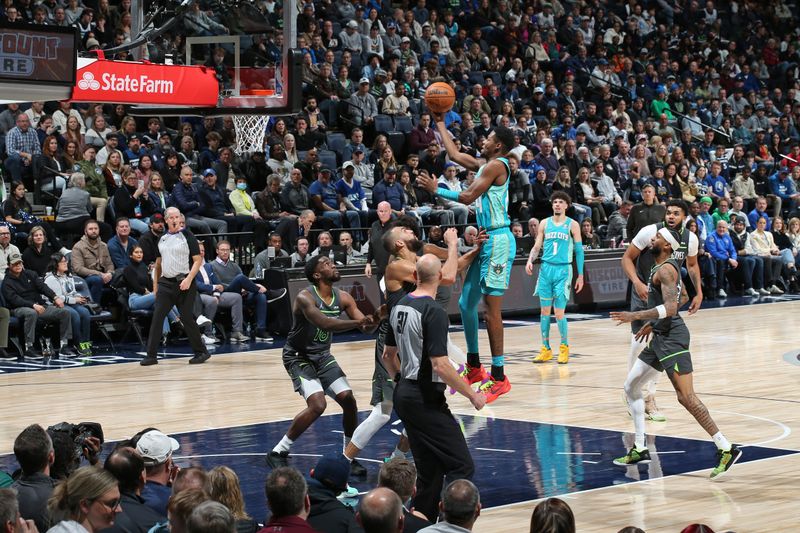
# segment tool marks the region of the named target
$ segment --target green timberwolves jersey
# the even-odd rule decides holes
[[[543,253],[542,261],[546,263],[555,264],[571,264],[573,259],[574,244],[574,240],[570,230],[572,222],[571,218],[565,216],[565,221],[561,225],[554,223],[552,216],[545,220]]]
[[[332,332],[318,328],[309,321],[302,312],[294,314],[292,327],[288,335],[287,344],[300,354],[312,355],[321,354],[329,352],[332,338]],[[307,289],[314,301],[315,305],[324,316],[337,319],[341,314],[339,290],[334,287],[331,302],[325,302],[318,293],[316,287],[312,285]]]
[[[508,214],[508,193],[510,177],[510,171],[507,158],[501,157],[497,159],[505,165],[507,173],[507,179],[503,185],[492,185],[482,194],[476,203],[476,217],[478,226],[487,230],[487,231],[510,226],[510,220]],[[486,165],[486,163],[479,168],[476,179],[480,176]]]

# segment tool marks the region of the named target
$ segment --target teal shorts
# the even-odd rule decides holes
[[[558,309],[564,309],[569,299],[572,277],[572,264],[558,264],[542,263],[540,269],[536,287],[534,294],[539,296],[542,306],[551,306]]]
[[[480,267],[480,284],[482,293],[491,296],[502,296],[509,285],[514,258],[516,254],[516,241],[508,228],[500,228],[500,229],[488,231],[488,239],[483,245],[478,259]]]

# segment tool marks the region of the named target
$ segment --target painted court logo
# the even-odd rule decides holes
[[[78,83],[78,87],[83,90],[100,90],[100,84],[95,78],[93,73],[89,72],[84,72],[82,78]]]

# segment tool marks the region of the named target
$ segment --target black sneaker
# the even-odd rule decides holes
[[[267,303],[272,303],[285,297],[287,293],[286,287],[281,289],[273,290],[268,290],[266,294],[267,298]]]
[[[158,364],[158,361],[156,357],[145,356],[140,362],[140,366],[149,366]]]
[[[24,357],[25,359],[36,360],[41,360],[45,357],[39,352],[33,349],[29,349],[24,352]]]
[[[17,354],[12,354],[8,352],[5,348],[0,348],[0,360],[11,361],[15,361],[19,358]]]
[[[201,364],[208,360],[210,358],[210,354],[207,352],[203,353],[194,355],[189,361],[189,364]]]
[[[73,348],[68,345],[64,345],[58,352],[59,356],[64,358],[71,359],[76,357],[79,355]]]
[[[277,452],[273,450],[268,453],[266,457],[266,461],[267,465],[273,468],[276,468],[289,466],[288,461],[289,454],[288,451],[281,452]]]
[[[357,477],[359,478],[363,478],[367,476],[367,469],[354,458],[351,462],[351,467],[350,472],[351,476]]]
[[[257,329],[255,335],[255,337],[256,341],[267,342],[273,342],[273,339],[265,329]]]

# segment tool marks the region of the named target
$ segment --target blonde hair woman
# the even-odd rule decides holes
[[[226,506],[232,513],[236,522],[236,533],[255,533],[258,529],[257,523],[247,514],[238,476],[232,469],[226,466],[219,466],[214,468],[207,473],[205,490],[213,500]]]
[[[67,479],[56,486],[48,503],[48,510],[55,525],[47,531],[53,533],[93,533],[113,526],[116,514],[120,512],[120,494],[117,480],[110,472],[94,466],[87,466],[78,469]]]

